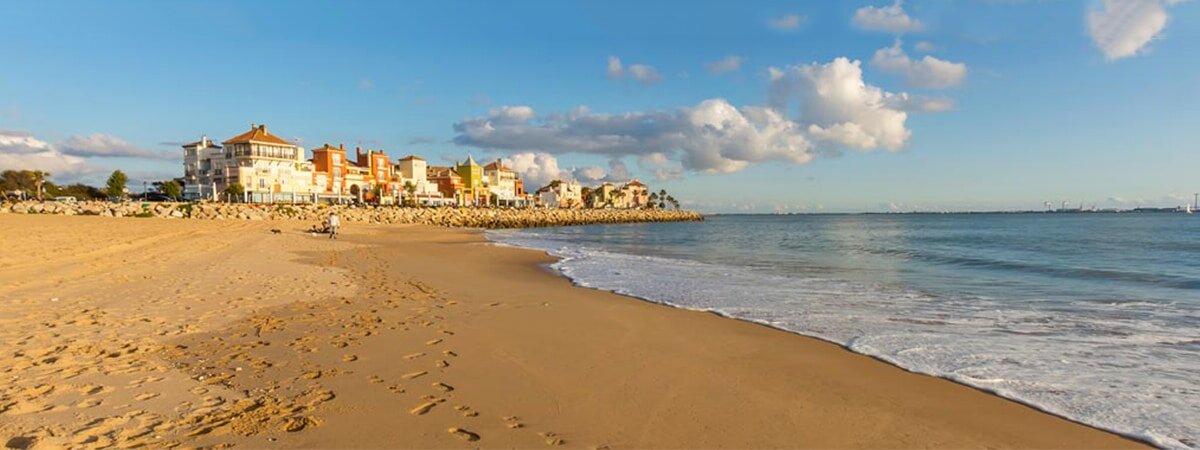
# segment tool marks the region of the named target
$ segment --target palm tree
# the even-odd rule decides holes
[[[30,173],[34,181],[36,190],[36,194],[39,201],[45,200],[44,199],[43,187],[46,182],[46,178],[47,178],[51,175],[45,171],[35,170]]]
[[[667,196],[667,201],[672,204],[672,205],[675,210],[679,210],[680,209],[680,205],[678,201],[672,196]]]
[[[652,209],[657,205],[658,199],[659,198],[657,193],[656,193],[651,192],[649,196],[649,201],[647,206],[651,209]]]
[[[416,185],[409,181],[405,181],[404,189],[408,195],[408,200],[411,206],[417,206],[415,195],[416,189]]]
[[[609,204],[613,204],[615,199],[616,200],[623,200],[626,195],[625,191],[618,190],[614,191],[613,190],[612,200],[611,198]]]
[[[664,189],[660,189],[658,197],[659,202],[658,205],[659,209],[664,209],[666,205],[665,204],[668,197],[667,191]]]

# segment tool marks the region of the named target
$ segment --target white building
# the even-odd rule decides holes
[[[264,203],[285,202],[311,202],[319,188],[314,185],[314,163],[305,159],[304,149],[268,132],[266,125],[253,125],[249,131],[222,142],[222,146],[216,146],[204,136],[197,142],[183,146],[185,153],[185,196],[192,199],[225,199],[224,194],[227,187],[235,183],[242,186],[243,194],[240,199],[233,200]]]
[[[444,203],[440,192],[436,183],[429,182],[427,173],[428,169],[426,160],[414,155],[410,155],[400,159],[396,165],[396,172],[399,176],[400,180],[398,184],[403,187],[411,184],[414,188],[413,194],[419,203],[427,205],[439,205]],[[409,194],[406,190],[400,194],[406,199]]]
[[[225,160],[222,148],[205,136],[201,136],[199,141],[183,145],[184,153],[184,184],[183,195],[186,200],[214,199],[219,192],[214,185],[220,180],[220,189],[224,189]]]
[[[555,180],[537,191],[538,199],[542,205],[554,208],[577,208],[583,206],[582,197],[582,185],[576,183],[559,180]]]
[[[484,183],[490,194],[491,201],[499,205],[520,206],[524,204],[525,200],[523,193],[518,188],[517,176],[513,170],[503,165],[502,161],[498,159],[496,161],[483,166]]]

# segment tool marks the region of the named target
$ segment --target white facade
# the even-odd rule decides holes
[[[265,125],[252,126],[250,131],[224,142],[222,146],[217,146],[204,136],[197,142],[183,146],[185,153],[185,198],[213,200],[224,199],[224,192],[229,185],[236,183],[242,186],[244,193],[240,199],[226,199],[233,200],[267,203],[282,202],[306,202],[314,200],[314,194],[320,190],[314,183],[314,165],[305,159],[305,150],[267,132]]]
[[[557,180],[557,183],[553,183],[539,190],[539,200],[543,206],[558,208],[574,208],[582,206],[582,184]]]
[[[184,177],[183,196],[187,200],[214,199],[216,191],[214,185],[218,178],[221,182],[220,190],[224,189],[225,160],[222,148],[205,136],[202,136],[199,141],[184,145]]]
[[[427,174],[427,163],[424,159],[410,155],[400,160],[397,164],[397,168],[400,179],[400,186],[405,186],[410,183],[415,187],[414,195],[420,196],[435,196],[439,195],[437,185],[428,181]]]

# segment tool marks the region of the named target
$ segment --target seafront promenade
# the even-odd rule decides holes
[[[351,223],[384,224],[419,224],[452,227],[485,228],[512,228],[617,223],[694,221],[704,221],[703,215],[693,211],[677,210],[623,209],[578,209],[532,208],[519,209],[442,207],[428,208],[297,204],[293,205],[279,204],[272,205],[228,203],[54,202],[0,202],[0,214],[30,214],[85,215],[107,217],[152,217],[217,220],[296,220],[316,223],[324,220],[332,212],[336,212],[343,221]]]

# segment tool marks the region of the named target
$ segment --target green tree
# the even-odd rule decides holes
[[[125,194],[125,190],[128,179],[126,175],[121,170],[115,170],[108,179],[106,183],[106,193],[111,197],[123,198]]]
[[[57,186],[47,182],[46,192],[55,197],[64,196],[68,196],[83,200],[104,199],[106,196],[104,191],[95,187],[79,183],[63,186]]]
[[[667,195],[667,202],[668,202],[672,205],[675,210],[679,210],[680,208],[680,203],[672,196]]]
[[[647,205],[649,209],[652,209],[656,207],[658,202],[658,198],[659,198],[657,193],[653,192],[649,194],[648,200],[649,200]]]
[[[227,201],[232,201],[239,198],[243,195],[245,191],[242,185],[238,183],[231,183],[225,188],[224,192],[227,197]]]
[[[159,189],[160,193],[174,200],[178,200],[182,193],[182,189],[179,183],[174,180],[166,180],[160,183]]]
[[[22,196],[28,197],[30,193],[35,191],[36,187],[36,183],[33,171],[25,170],[7,170],[0,173],[0,188],[6,195],[10,192],[20,192]]]

